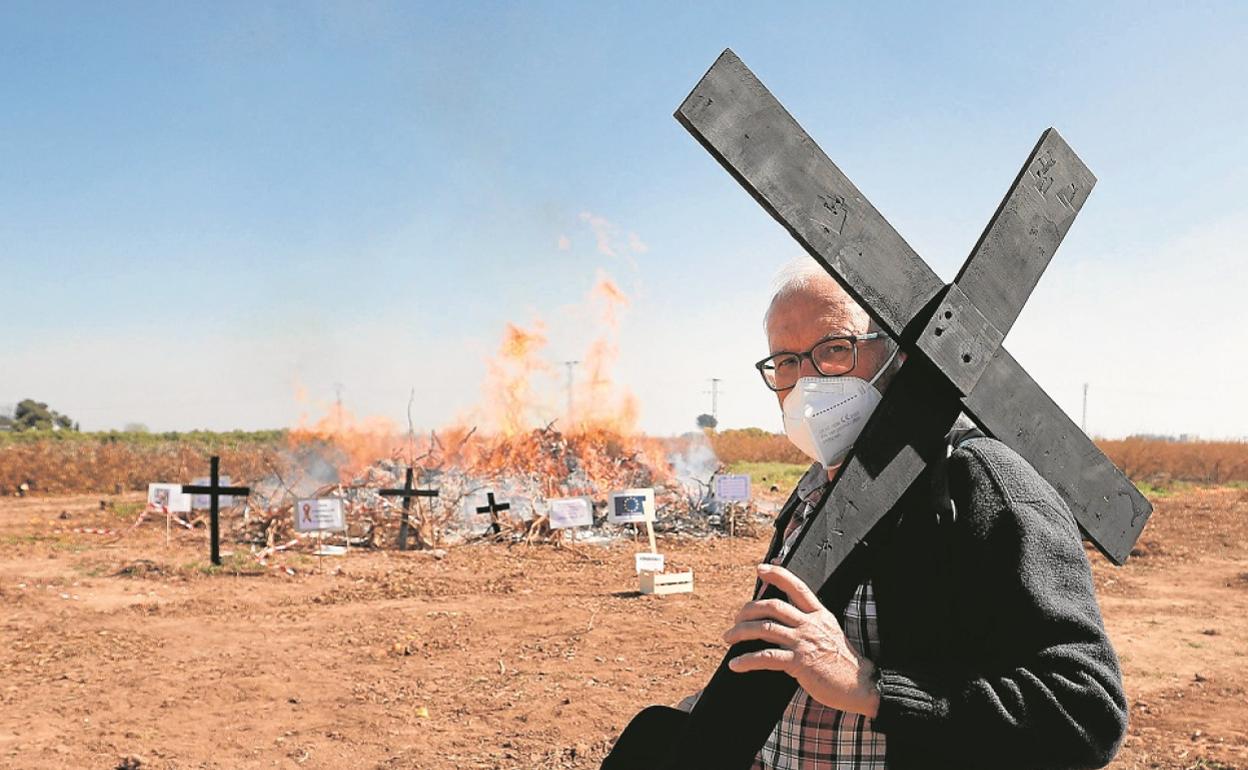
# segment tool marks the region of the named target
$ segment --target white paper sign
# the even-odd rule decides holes
[[[628,523],[638,523],[655,520],[655,506],[653,488],[647,488],[643,489],[630,489],[612,493],[608,513],[608,521],[615,524]]]
[[[551,529],[559,529],[586,526],[593,526],[593,507],[591,501],[585,497],[576,497],[574,498],[558,498],[549,500],[549,521]]]
[[[149,484],[147,502],[148,506],[157,510],[173,513],[189,513],[191,509],[191,495],[182,493],[182,484],[156,483]]]
[[[210,496],[206,494],[195,494],[192,498],[192,508],[196,510],[205,510],[210,508]],[[221,495],[219,498],[219,508],[223,509],[233,505],[233,496],[227,495]],[[210,477],[198,477],[192,480],[192,485],[205,486],[209,485],[211,481]],[[223,475],[218,477],[218,482],[220,486],[229,486],[231,482],[230,476]]]
[[[744,502],[750,500],[750,487],[751,479],[749,475],[739,475],[721,474],[715,476],[715,497],[721,502]]]
[[[660,554],[642,552],[635,554],[635,565],[637,573],[646,572],[664,572],[665,560],[664,555]]]
[[[312,498],[297,500],[294,512],[294,525],[297,532],[324,531],[343,531],[346,527],[341,498]]]

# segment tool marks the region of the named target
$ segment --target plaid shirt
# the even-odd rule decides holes
[[[885,770],[885,736],[872,730],[872,721],[863,715],[848,713],[823,705],[799,688],[754,761],[751,770]],[[876,609],[871,583],[869,579],[858,587],[846,608],[844,630],[847,640],[859,653],[872,660],[878,659],[880,651]],[[797,489],[802,504],[789,521],[781,549],[772,562],[779,564],[787,555],[808,517],[814,512],[827,481],[826,471],[817,463],[802,477]]]

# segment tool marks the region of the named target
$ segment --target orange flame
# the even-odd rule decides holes
[[[624,434],[635,432],[638,415],[638,402],[631,392],[616,385],[612,378],[612,371],[619,358],[617,339],[620,312],[630,304],[628,298],[618,286],[606,273],[599,271],[598,280],[590,292],[590,300],[598,305],[600,316],[606,328],[602,334],[592,342],[584,358],[587,377],[581,382],[574,399],[575,415],[569,415],[569,422],[578,430],[602,429]]]
[[[612,279],[604,271],[598,270],[598,280],[590,292],[591,299],[598,300],[601,304],[602,317],[611,332],[615,332],[618,328],[618,312],[629,305],[629,299]]]
[[[573,414],[562,415],[560,434],[542,429],[560,412],[554,408],[557,379],[553,365],[543,357],[548,340],[544,323],[539,319],[527,326],[507,322],[497,354],[488,360],[481,403],[455,425],[437,431],[436,437],[403,435],[391,421],[381,418],[358,419],[338,404],[318,404],[325,415],[311,424],[305,419],[289,435],[293,446],[318,440],[336,446],[347,458],[339,471],[344,480],[361,475],[364,469],[383,458],[455,466],[486,476],[520,472],[547,480],[550,494],[581,494],[592,490],[567,488],[570,467],[551,454],[553,445],[576,455],[583,473],[576,476],[589,486],[637,483],[667,477],[670,472],[661,442],[636,434],[639,406],[634,395],[614,381],[612,374],[620,356],[617,341],[621,314],[631,301],[607,273],[600,271],[586,299],[601,327],[582,357],[572,394]],[[307,402],[306,391],[299,387],[299,400]]]
[[[506,325],[498,357],[489,362],[485,393],[485,418],[491,422],[491,426],[504,436],[513,436],[529,428],[541,406],[532,381],[536,374],[550,371],[550,365],[539,356],[547,341],[542,323],[538,320],[531,329],[525,329],[511,323]]]
[[[325,414],[310,424],[307,413],[301,414],[299,425],[288,432],[287,441],[290,448],[317,442],[334,446],[342,455],[339,471],[340,480],[347,481],[360,474],[363,470],[382,458],[396,458],[403,449],[402,440],[396,425],[386,418],[373,416],[358,419],[347,409],[340,404],[316,403],[316,407]],[[309,400],[306,389],[296,384],[296,400],[306,404]]]

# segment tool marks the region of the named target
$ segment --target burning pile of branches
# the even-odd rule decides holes
[[[266,555],[301,542],[293,528],[293,510],[297,499],[322,496],[342,498],[348,526],[346,537],[352,547],[393,547],[398,541],[403,503],[379,493],[384,488],[402,488],[410,464],[417,487],[438,490],[438,497],[415,500],[408,512],[413,547],[436,548],[476,540],[561,542],[564,531],[551,529],[545,512],[548,499],[585,495],[595,505],[594,537],[615,537],[624,529],[605,522],[610,492],[649,486],[655,490],[658,531],[694,535],[749,534],[763,521],[752,505],[719,506],[711,496],[710,477],[721,468],[703,439],[669,445],[640,435],[628,436],[602,428],[563,433],[552,424],[512,436],[482,436],[471,430],[449,430],[393,449],[391,455],[360,468],[351,467],[341,447],[331,441],[308,442],[292,450],[282,467],[272,464],[270,477],[255,485],[249,504],[230,516],[232,537]],[[478,513],[488,491],[511,506],[507,511]],[[343,534],[330,536],[341,543]]]
[[[528,491],[546,498],[582,495],[601,496],[613,490],[661,485],[673,479],[662,445],[638,436],[628,436],[601,428],[590,429],[572,434],[565,434],[554,428],[552,424],[509,438],[482,439],[471,447],[466,446],[457,453],[467,470],[489,484],[509,480],[521,483]],[[434,453],[439,470],[451,458]]]
[[[269,551],[293,540],[293,507],[299,498],[329,495],[343,499],[350,545],[380,547],[397,543],[403,514],[401,501],[380,494],[382,489],[403,487],[410,467],[417,485],[439,493],[412,503],[408,519],[416,547],[433,547],[473,540],[562,541],[563,531],[551,529],[546,512],[551,499],[584,496],[594,503],[594,537],[611,537],[621,530],[605,522],[610,493],[635,488],[653,488],[657,512],[656,530],[680,533],[744,532],[753,528],[757,516],[752,506],[722,507],[711,498],[709,484],[720,463],[701,432],[667,444],[637,432],[637,400],[609,377],[619,352],[615,343],[619,315],[629,304],[626,296],[605,273],[599,275],[587,298],[590,315],[600,318],[600,331],[579,362],[585,375],[575,385],[570,376],[568,407],[556,429],[550,402],[541,385],[553,369],[542,353],[547,339],[541,319],[526,327],[507,323],[497,355],[489,361],[480,405],[466,418],[486,430],[455,427],[417,438],[410,410],[406,437],[382,418],[358,421],[338,403],[318,422],[295,429],[280,468],[275,464],[269,478],[253,486],[253,496],[234,529],[237,539]],[[508,509],[486,504],[490,497]]]

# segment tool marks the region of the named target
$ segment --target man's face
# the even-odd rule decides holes
[[[870,319],[867,313],[829,276],[826,280],[815,281],[806,289],[778,297],[772,304],[768,318],[767,335],[771,355],[783,351],[798,353],[806,351],[829,335],[861,335],[869,332]],[[891,349],[885,339],[858,342],[857,367],[847,374],[869,380],[886,361]],[[808,358],[802,358],[800,376],[821,376]],[[790,390],[775,393],[781,406]]]

